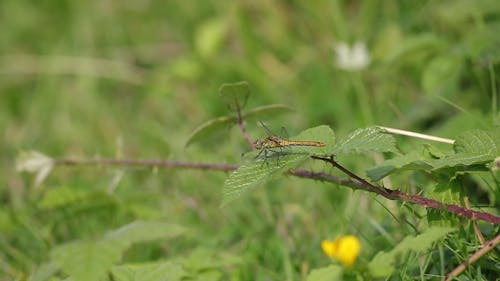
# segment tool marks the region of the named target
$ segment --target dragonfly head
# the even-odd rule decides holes
[[[262,139],[257,139],[253,144],[256,149],[260,149],[264,147],[263,146],[264,140]]]

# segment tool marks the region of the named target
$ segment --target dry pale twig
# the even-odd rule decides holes
[[[451,139],[443,138],[425,134],[417,133],[415,132],[398,129],[380,126],[377,126],[382,129],[383,129],[389,133],[393,134],[402,135],[418,138],[423,139],[439,142],[451,144],[454,144],[455,141]]]
[[[483,246],[486,242],[486,241],[477,224],[473,218],[472,222],[474,230],[476,234],[476,235]],[[467,209],[470,209],[469,197],[464,197],[464,204]]]
[[[452,280],[455,277],[462,273],[467,267],[469,265],[475,262],[481,257],[490,251],[497,245],[500,243],[500,235],[499,235],[487,242],[477,251],[473,254],[465,261],[458,266],[449,273],[447,275],[445,280],[448,281]]]

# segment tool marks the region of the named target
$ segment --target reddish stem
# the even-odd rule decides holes
[[[447,204],[417,195],[408,194],[398,190],[392,190],[381,187],[375,186],[346,169],[332,159],[313,156],[313,158],[329,162],[333,164],[331,161],[336,162],[335,167],[342,167],[342,171],[347,171],[350,178],[341,178],[325,173],[314,172],[307,170],[291,170],[287,173],[302,178],[314,179],[351,187],[351,188],[365,190],[379,194],[390,200],[399,200],[405,202],[414,203],[429,208],[444,210],[467,218],[485,221],[496,224],[500,224],[500,217],[488,213],[472,210],[451,204]],[[95,159],[55,159],[53,164],[64,165],[132,165],[158,167],[166,167],[209,170],[230,171],[235,170],[240,166],[232,164],[192,162],[149,159],[144,160],[138,159],[93,158]]]
[[[494,215],[489,213],[475,211],[452,204],[446,204],[433,199],[423,197],[419,195],[414,195],[405,193],[399,190],[393,190],[371,184],[342,166],[331,157],[312,156],[312,158],[328,162],[355,180],[358,184],[358,188],[364,189],[368,191],[376,193],[390,200],[398,200],[417,204],[429,208],[441,210],[445,210],[470,219],[475,219],[487,221],[496,224],[500,224],[500,217]]]

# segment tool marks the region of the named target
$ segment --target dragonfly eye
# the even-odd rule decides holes
[[[257,149],[261,149],[262,147],[262,140],[260,139],[256,140],[254,143],[254,147]]]

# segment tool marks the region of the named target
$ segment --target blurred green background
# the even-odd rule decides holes
[[[159,220],[177,223],[188,228],[189,234],[167,243],[152,243],[128,250],[123,262],[137,262],[189,255],[196,250],[203,249],[215,255],[225,253],[240,257],[243,261],[222,270],[223,274],[237,280],[302,280],[310,270],[330,263],[320,250],[320,240],[351,232],[360,237],[364,246],[360,260],[367,260],[377,251],[386,248],[414,230],[404,220],[418,221],[397,204],[345,188],[290,178],[261,187],[226,207],[219,208],[222,186],[227,174],[222,172],[169,169],[99,167],[57,167],[40,187],[34,188],[32,175],[16,173],[14,160],[20,151],[34,149],[52,157],[120,157],[239,163],[248,148],[236,127],[223,133],[220,139],[183,147],[193,129],[206,120],[230,113],[218,97],[218,88],[223,83],[248,80],[252,92],[247,108],[280,102],[294,108],[296,112],[264,120],[273,128],[285,126],[292,135],[314,125],[328,124],[339,137],[359,127],[379,125],[417,131],[452,138],[467,128],[487,128],[497,121],[500,50],[500,2],[495,0],[465,1],[135,1],[30,1],[4,0],[0,3],[0,126],[1,130],[0,209],[0,275],[5,280],[27,278],[49,259],[50,250],[57,245],[78,239],[90,239],[135,220]],[[359,173],[381,159],[369,155],[342,160]],[[51,193],[62,190],[74,195],[59,205],[44,204]],[[418,177],[394,179],[394,184],[418,193]],[[252,139],[265,134],[254,121],[247,124]],[[422,143],[399,138],[401,149],[410,149]],[[326,165],[306,164],[305,168],[332,172]],[[343,66],[341,59],[360,64]],[[349,46],[342,56],[342,44]]]

